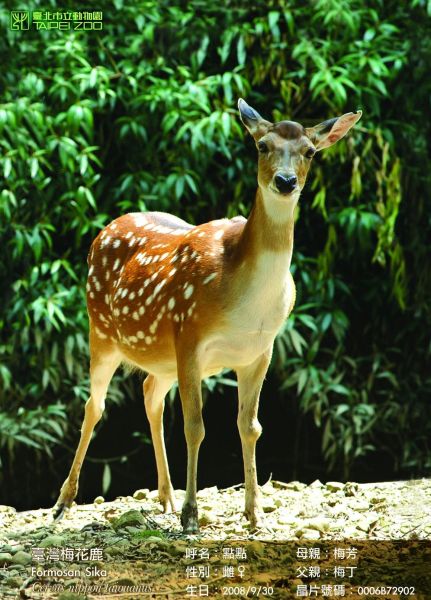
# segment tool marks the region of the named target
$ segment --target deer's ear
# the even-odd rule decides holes
[[[254,109],[250,106],[241,98],[238,101],[238,107],[240,115],[241,120],[249,132],[254,138],[256,140],[263,136],[268,130],[271,125],[271,123],[262,118],[260,114]]]
[[[306,128],[306,133],[313,143],[318,151],[328,147],[332,145],[347,134],[347,133],[356,123],[361,118],[362,112],[360,110],[355,113],[351,112],[343,115],[323,122],[311,128]]]

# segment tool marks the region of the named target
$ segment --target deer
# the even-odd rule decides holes
[[[102,230],[92,243],[88,258],[87,304],[89,320],[90,396],[86,404],[80,439],[69,474],[62,487],[54,509],[54,518],[58,519],[69,510],[77,494],[80,471],[95,427],[102,417],[109,383],[120,364],[124,363],[147,373],[143,384],[144,404],[150,427],[157,469],[159,499],[164,512],[176,511],[174,491],[171,481],[164,439],[163,417],[166,393],[178,381],[187,450],[187,474],[186,491],[181,513],[181,522],[184,534],[196,534],[199,530],[197,491],[198,454],[205,432],[202,414],[202,380],[229,368],[236,373],[238,388],[238,427],[243,455],[245,498],[244,514],[253,530],[262,524],[256,462],[256,443],[262,431],[258,418],[259,396],[272,356],[274,340],[294,306],[296,291],[290,268],[293,249],[294,213],[314,155],[342,139],[361,117],[361,111],[347,113],[312,127],[304,127],[297,122],[286,120],[273,123],[265,119],[242,99],[238,100],[239,117],[254,140],[258,153],[257,191],[249,217],[222,218],[194,226],[175,216],[161,212],[130,213],[117,218]]]

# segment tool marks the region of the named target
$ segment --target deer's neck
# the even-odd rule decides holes
[[[263,194],[259,187],[252,210],[238,241],[237,254],[240,264],[247,264],[251,269],[256,268],[263,256],[268,266],[272,265],[274,272],[268,272],[269,279],[273,276],[277,277],[281,275],[280,270],[289,270],[292,257],[294,233],[294,209],[297,201],[290,199],[282,199]]]

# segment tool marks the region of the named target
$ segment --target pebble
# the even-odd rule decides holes
[[[332,481],[330,481],[326,483],[326,488],[331,491],[338,491],[343,489],[344,488],[344,484],[340,482]]]
[[[121,529],[130,526],[145,526],[146,522],[141,512],[137,510],[129,510],[118,517],[112,521],[112,523],[115,529]]]
[[[296,534],[298,538],[309,540],[315,540],[320,539],[321,535],[320,533],[321,532],[316,529],[311,529],[305,528],[297,531]]]
[[[100,504],[104,503],[105,501],[104,497],[100,496],[98,496],[94,499],[93,503],[97,505]]]
[[[29,553],[20,550],[12,557],[12,561],[10,561],[14,564],[21,565],[27,565],[31,563],[32,561],[32,555]]]
[[[0,564],[2,567],[3,563],[10,563],[12,560],[12,556],[10,552],[1,552],[0,555]]]
[[[199,519],[199,525],[202,526],[206,526],[210,524],[213,520],[208,512],[201,511],[201,513]]]
[[[54,547],[63,546],[65,543],[65,539],[63,536],[57,535],[49,535],[39,543],[39,546],[43,548],[50,547]]]
[[[146,499],[149,495],[149,489],[139,489],[134,492],[133,497],[136,500],[141,500]]]
[[[309,488],[314,489],[318,488],[322,488],[323,486],[322,482],[318,479],[314,481],[309,485]]]

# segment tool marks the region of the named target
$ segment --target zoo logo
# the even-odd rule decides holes
[[[11,11],[10,16],[10,29],[18,31],[19,30],[29,30],[30,24],[30,16],[29,11],[23,10],[14,10],[16,11]]]

